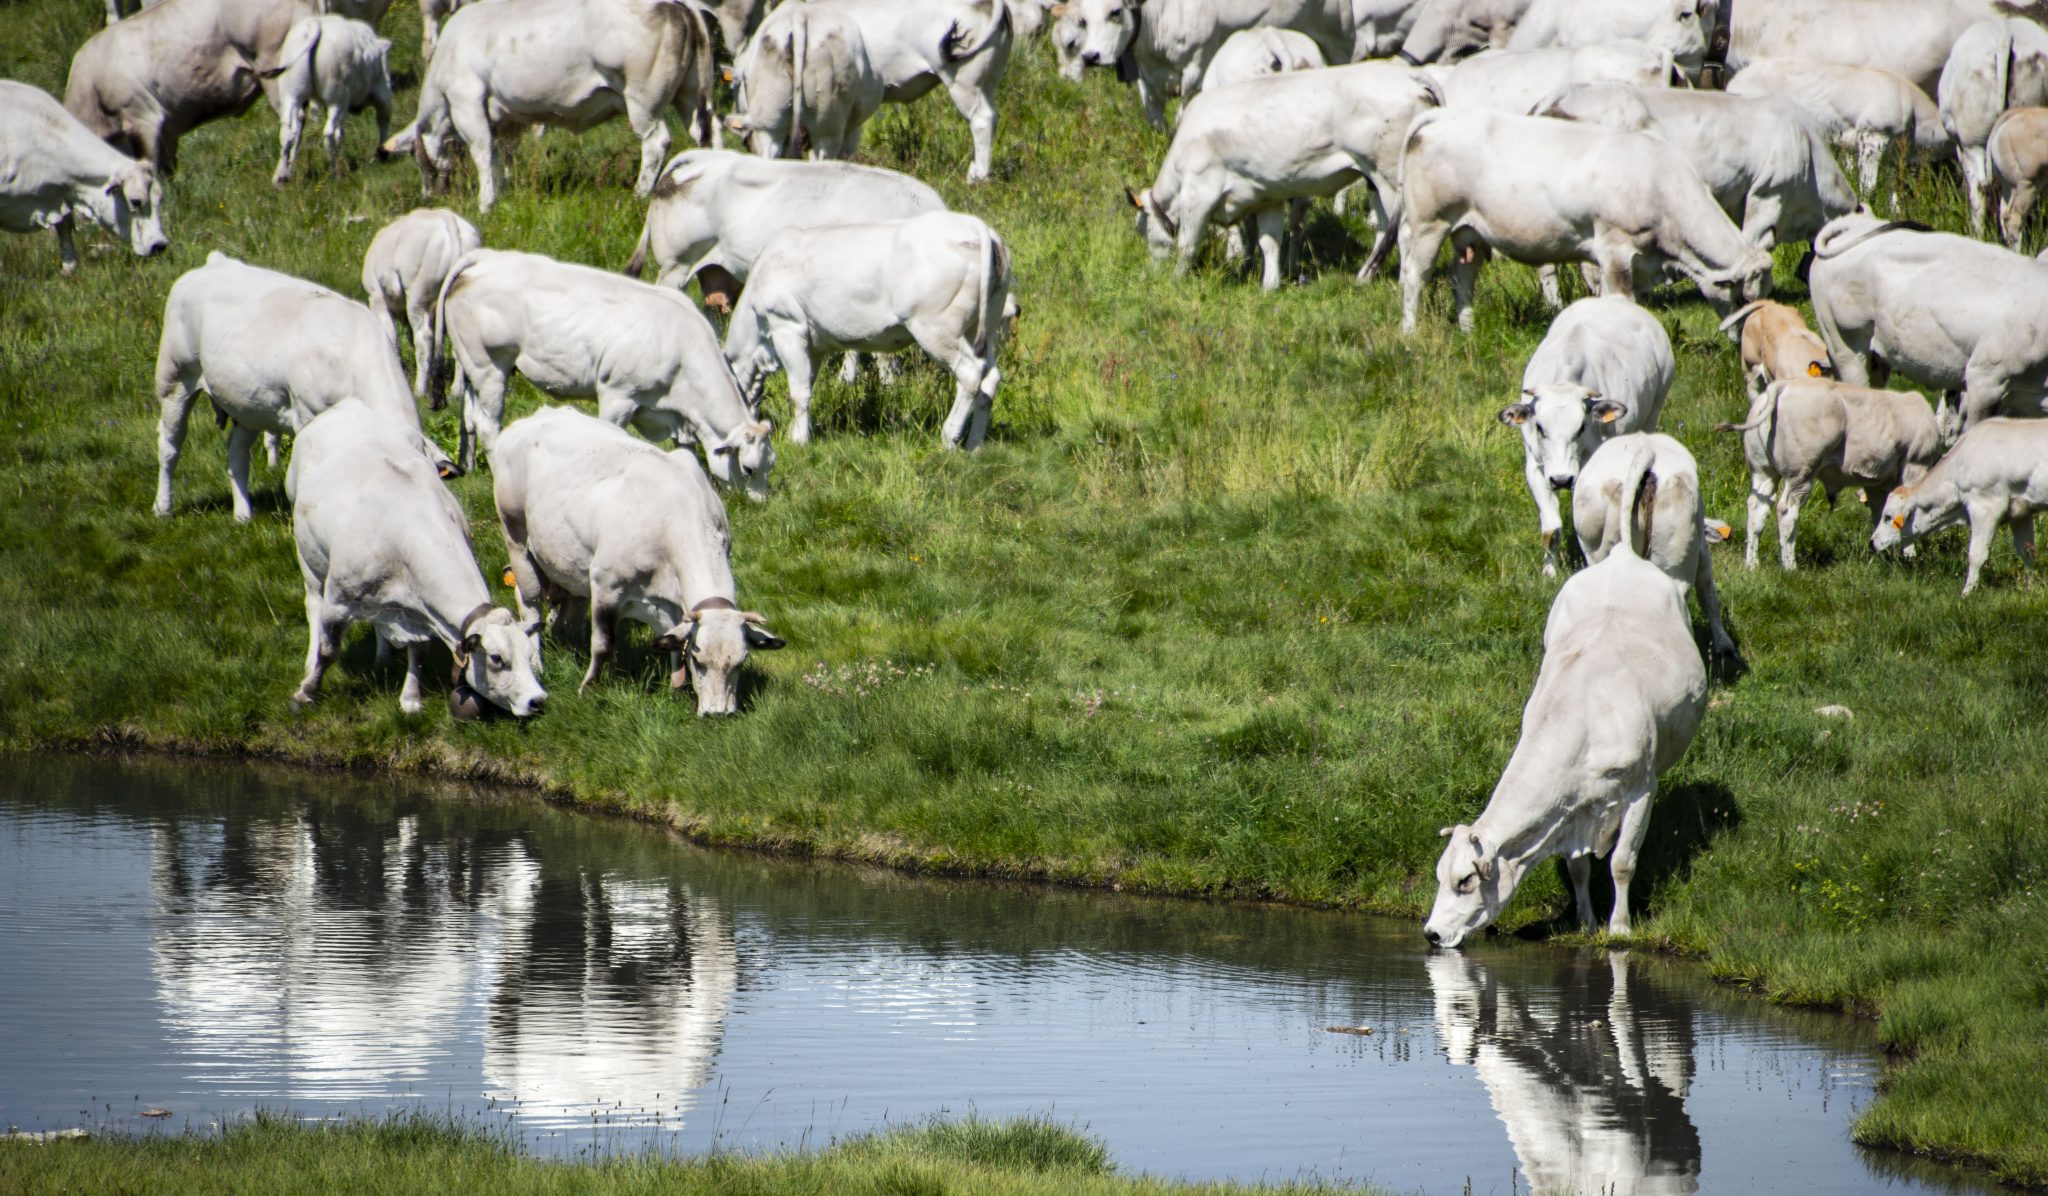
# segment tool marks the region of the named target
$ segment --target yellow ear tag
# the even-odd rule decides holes
[[[1891,522],[1893,527],[1898,530],[1903,530],[1905,520],[1903,514],[1894,516]]]
[[[1807,373],[1809,377],[1816,378],[1822,377],[1824,373],[1823,369],[1820,363],[1816,362],[1810,362],[1807,368]]]
[[[516,587],[516,579],[514,571],[509,567],[502,573],[502,584],[508,587]]]
[[[1614,422],[1619,418],[1621,411],[1617,410],[1612,410],[1602,414],[1599,421],[1603,424],[1610,424]]]
[[[733,82],[733,74],[730,68],[726,68],[721,71],[721,77],[723,83],[730,84]]]

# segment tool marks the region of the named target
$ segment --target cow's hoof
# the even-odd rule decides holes
[[[317,695],[301,689],[293,693],[288,701],[293,711],[304,711],[313,705],[317,700]]]

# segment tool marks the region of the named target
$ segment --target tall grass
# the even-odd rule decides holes
[[[1477,812],[1515,740],[1549,602],[1515,437],[1495,423],[1546,323],[1530,271],[1497,261],[1481,280],[1476,334],[1458,337],[1439,287],[1416,339],[1399,338],[1395,287],[1350,283],[1366,234],[1354,219],[1314,218],[1305,284],[1270,295],[1215,256],[1183,278],[1153,264],[1133,231],[1120,186],[1145,181],[1166,145],[1113,80],[1061,81],[1042,46],[1021,46],[1004,84],[994,182],[966,186],[966,129],[939,97],[880,114],[862,156],[918,175],[1001,231],[1015,251],[1023,308],[987,448],[969,456],[938,447],[951,380],[931,362],[912,361],[901,385],[821,383],[814,444],[782,447],[772,500],[730,507],[741,593],[792,645],[753,659],[741,718],[694,720],[637,631],[589,696],[576,697],[582,644],[549,654],[550,710],[531,726],[400,715],[397,667],[375,667],[367,633],[353,636],[318,708],[290,711],[306,634],[279,475],[259,470],[257,520],[231,523],[219,435],[194,428],[171,521],[154,519],[153,349],[167,286],[214,248],[354,293],[363,249],[379,224],[421,201],[411,163],[371,165],[368,121],[350,123],[351,173],[327,176],[314,149],[290,188],[269,187],[276,123],[265,109],[194,132],[172,191],[170,253],[145,262],[90,232],[80,275],[61,280],[48,234],[0,242],[0,743],[21,748],[126,743],[515,779],[687,828],[702,838],[938,868],[1197,894],[1276,898],[1414,915],[1430,901],[1437,828]],[[1961,543],[1936,540],[1913,563],[1869,556],[1860,513],[1816,510],[1803,523],[1800,572],[1744,571],[1735,552],[1717,554],[1723,598],[1750,671],[1719,686],[1699,742],[1664,781],[1639,882],[1639,938],[1705,955],[1720,974],[1773,996],[1876,1013],[1901,1059],[1857,1129],[1863,1140],[1980,1162],[2011,1178],[2048,1183],[2048,1103],[2034,1079],[2048,1063],[2048,929],[2038,893],[2048,850],[2036,729],[2048,692],[2039,638],[2040,585],[2001,544],[1976,595],[1960,601]],[[617,125],[512,145],[501,207],[479,222],[488,243],[616,267],[638,237],[634,141]],[[1744,409],[1733,349],[1697,298],[1673,288],[1651,298],[1681,361],[1663,424],[1699,456],[1711,510],[1739,522],[1747,476],[1735,440],[1707,430]],[[91,4],[25,0],[0,11],[0,74],[59,89],[70,52],[100,21]],[[1931,170],[1901,180],[1902,210],[1952,229],[1963,219],[1953,182]],[[1506,929],[1562,929],[1564,885],[1547,870],[1523,886]],[[482,472],[459,481],[487,578],[504,564]],[[407,7],[386,18],[398,69],[417,73],[416,26]],[[473,182],[461,172],[450,203],[473,215]],[[1802,296],[1786,253],[1780,292]]]

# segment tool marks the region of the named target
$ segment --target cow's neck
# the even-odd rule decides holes
[[[434,634],[453,650],[461,642],[463,621],[480,606],[490,604],[491,596],[471,559],[452,560],[444,556],[414,565],[412,572],[419,610]]]
[[[1580,804],[1574,791],[1579,777],[1584,738],[1574,730],[1553,725],[1542,728],[1543,733],[1564,730],[1566,734],[1524,734],[1483,812],[1473,823],[1473,831],[1501,857],[1525,863],[1544,854],[1554,839],[1568,827]]]
[[[672,545],[669,553],[675,593],[685,613],[712,599],[736,600],[736,586],[728,563],[716,544],[696,544],[679,543]]]

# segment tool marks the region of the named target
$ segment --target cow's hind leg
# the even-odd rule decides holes
[[[343,155],[344,123],[347,113],[346,104],[333,104],[328,106],[323,129],[323,143],[327,154],[330,171],[340,171],[347,165]]]
[[[1286,221],[1286,209],[1276,206],[1260,209],[1256,215],[1262,266],[1261,286],[1263,291],[1272,292],[1279,287],[1283,268],[1283,240]]]
[[[770,341],[787,377],[792,411],[789,439],[794,444],[808,444],[812,431],[810,407],[816,367],[807,328],[795,321],[780,321],[770,330]]]
[[[1405,336],[1414,335],[1423,291],[1434,268],[1435,260],[1444,240],[1449,235],[1449,225],[1440,221],[1419,222],[1405,216],[1399,225],[1400,271],[1403,312],[1400,332]]]
[[[996,125],[996,110],[993,101],[994,79],[1000,77],[1001,63],[985,62],[975,64],[974,78],[950,78],[945,80],[949,96],[960,115],[968,123],[972,145],[972,157],[966,179],[971,183],[990,179],[993,142]],[[984,76],[992,76],[985,84]]]
[[[401,689],[399,704],[402,712],[408,715],[419,715],[424,709],[421,674],[421,645],[416,642],[406,645],[407,673]]]
[[[247,522],[254,516],[248,485],[251,452],[260,433],[238,422],[231,425],[228,435],[227,450],[227,461],[232,497],[234,519],[238,522]]]
[[[325,672],[337,655],[340,639],[349,621],[338,612],[330,609],[324,599],[319,583],[308,576],[306,599],[309,639],[305,674],[300,685],[290,698],[294,707],[303,707],[317,700]]]
[[[2029,570],[2035,567],[2034,522],[2032,512],[2011,518],[2010,525],[2011,538],[2016,551],[2022,562]]]
[[[644,198],[649,196],[668,154],[671,138],[667,125],[661,114],[662,102],[642,103],[629,90],[626,97],[627,121],[641,143],[640,170],[635,182],[635,195]]]
[[[1608,927],[1610,935],[1625,936],[1631,934],[1632,924],[1629,906],[1629,890],[1639,853],[1647,833],[1650,813],[1655,794],[1655,783],[1653,778],[1627,799],[1609,866],[1616,893]]]
[[[1745,529],[1745,544],[1744,559],[1746,567],[1754,569],[1758,563],[1757,537],[1768,520],[1775,496],[1776,479],[1765,473],[1752,471],[1750,488],[1747,498],[1747,521]],[[1781,561],[1787,556],[1781,548]]]
[[[66,276],[75,275],[79,262],[73,234],[73,219],[68,212],[63,216],[52,222],[51,226],[57,239],[60,255],[61,272]]]
[[[1737,648],[1725,627],[1717,589],[1714,581],[1711,551],[1705,542],[1701,542],[1694,583],[1698,593],[1703,614],[1706,618],[1715,653],[1722,656],[1734,656]]]
[[[1796,570],[1795,551],[1796,530],[1804,504],[1814,484],[1812,477],[1787,477],[1778,483],[1777,509],[1778,533],[1782,569],[1789,571]]]
[[[1597,924],[1590,893],[1590,880],[1592,859],[1591,855],[1576,855],[1568,858],[1567,866],[1574,894],[1577,918],[1581,927],[1588,931],[1593,930]]]
[[[600,675],[611,650],[616,630],[618,612],[615,605],[601,598],[594,592],[590,601],[589,614],[590,631],[588,668],[579,688],[579,694],[587,691]]]
[[[496,202],[498,182],[495,170],[494,133],[483,101],[479,98],[474,102],[459,102],[452,95],[449,99],[449,117],[456,133],[467,146],[478,176],[479,194],[479,211],[488,213]],[[445,168],[438,168],[436,177],[445,177]]]
[[[2037,196],[2035,181],[2031,179],[2021,179],[2014,182],[2011,193],[2002,199],[2000,220],[2002,236],[2007,247],[2018,253],[2021,249],[2025,224],[2035,202]]]
[[[1490,251],[1484,239],[1476,233],[1461,228],[1451,234],[1453,255],[1450,270],[1458,326],[1461,332],[1471,333],[1475,326],[1474,298],[1480,265]]]
[[[172,512],[172,476],[180,456],[199,382],[197,363],[170,359],[160,355],[157,371],[157,391],[160,408],[158,436],[159,475],[155,512],[159,517],[168,517]]]
[[[281,186],[289,182],[292,175],[303,129],[305,103],[286,103],[280,112],[280,155],[273,177],[273,184]]]

